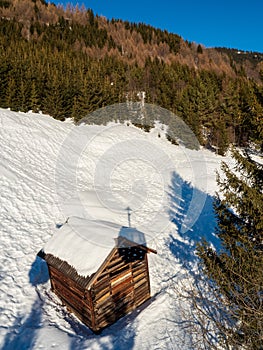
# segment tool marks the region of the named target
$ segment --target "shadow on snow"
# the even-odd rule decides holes
[[[177,173],[173,173],[172,178],[171,185],[169,189],[170,208],[169,212],[170,220],[177,226],[178,232],[178,236],[170,235],[169,243],[169,247],[171,251],[181,264],[184,267],[192,274],[198,258],[195,252],[197,244],[204,238],[217,249],[220,247],[219,240],[215,234],[216,221],[213,208],[214,197],[211,196],[196,188],[193,188],[192,185],[182,179]]]
[[[154,296],[148,300],[141,305],[136,309],[123,317],[110,326],[109,326],[102,331],[100,335],[96,335],[91,331],[87,327],[85,333],[83,329],[82,333],[72,339],[70,350],[82,350],[88,346],[85,346],[85,340],[89,340],[94,339],[96,342],[96,348],[103,350],[110,350],[114,349],[123,350],[128,350],[133,349],[135,342],[136,330],[136,326],[135,322],[140,313],[150,306],[151,303],[155,301],[156,296]]]
[[[3,348],[3,350],[15,350],[13,349],[26,350],[33,349],[36,337],[37,330],[41,328],[42,316],[42,311],[43,301],[37,297],[33,304],[30,312],[28,316],[23,315],[19,315],[16,319],[13,325],[10,330],[5,337]],[[29,281],[32,286],[36,286],[43,283],[47,282],[49,278],[48,273],[47,267],[39,257],[37,257],[33,263],[29,272]]]

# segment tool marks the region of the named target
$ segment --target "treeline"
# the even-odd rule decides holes
[[[128,99],[135,99],[139,91],[146,91],[146,102],[158,105],[171,111],[183,119],[193,130],[202,144],[214,148],[223,155],[230,143],[242,146],[247,144],[250,140],[260,144],[263,138],[263,85],[247,78],[242,74],[229,75],[224,72],[220,74],[213,70],[196,68],[174,60],[166,60],[165,55],[179,54],[182,41],[179,36],[144,25],[118,21],[105,21],[94,15],[92,10],[60,9],[50,15],[54,20],[54,14],[61,14],[52,23],[43,23],[44,8],[50,9],[45,2],[35,1],[33,7],[34,15],[30,21],[19,21],[17,15],[12,17],[3,17],[0,22],[0,107],[23,111],[33,110],[35,112],[42,111],[58,119],[73,118],[77,121],[96,109],[112,104],[124,102]],[[125,49],[129,44],[122,38],[129,32],[134,41],[138,40],[138,45],[152,45],[153,51],[157,50],[161,55],[150,56],[146,49],[144,59],[139,61],[132,52],[127,56]],[[202,49],[198,45],[197,58],[201,61],[204,54]]]
[[[243,62],[248,61],[251,63],[255,66],[257,63],[262,61],[263,59],[263,53],[258,52],[246,51],[236,49],[232,49],[220,47],[216,47],[215,49],[219,52],[221,52],[225,53],[231,57],[236,62],[245,63]]]
[[[174,54],[178,53],[180,49],[180,45],[181,37],[178,35],[171,33],[170,33],[166,30],[161,30],[145,24],[143,23],[135,24],[137,23],[131,23],[125,20],[124,25],[126,30],[138,32],[141,36],[143,40],[144,44],[151,44],[151,45],[155,44],[166,43],[169,47],[169,48]],[[117,22],[123,23],[122,21],[113,19],[110,23],[119,23]]]

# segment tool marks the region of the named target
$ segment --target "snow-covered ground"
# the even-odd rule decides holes
[[[5,349],[126,349],[192,349],[191,338],[183,327],[185,305],[179,302],[176,289],[180,280],[190,278],[195,265],[195,245],[203,236],[214,245],[218,243],[213,233],[215,223],[212,210],[212,197],[216,188],[215,170],[220,168],[222,158],[205,150],[196,151],[171,145],[156,127],[148,134],[130,125],[112,124],[105,126],[74,125],[57,121],[46,115],[30,113],[16,113],[0,108],[0,134],[1,146],[0,181],[1,191],[0,214],[1,247],[0,322],[0,348]],[[94,220],[105,220],[128,226],[129,222],[141,232],[150,232],[146,245],[157,250],[158,255],[150,254],[150,270],[152,299],[137,310],[107,328],[99,335],[95,335],[62,307],[58,299],[51,292],[45,263],[36,255],[56,230],[68,217],[73,215]]]

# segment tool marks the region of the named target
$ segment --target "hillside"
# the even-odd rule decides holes
[[[141,91],[145,92],[146,102],[166,108],[180,117],[191,127],[201,144],[224,155],[230,143],[246,147],[251,141],[262,147],[263,117],[262,53],[243,52],[221,48],[206,48],[196,43],[186,42],[180,36],[141,23],[135,24],[116,19],[110,20],[94,15],[92,10],[68,5],[66,9],[40,0],[6,0],[0,2],[0,73],[0,106],[17,111],[42,111],[61,121],[72,117],[76,122],[89,113],[105,106],[126,101],[138,101]]]
[[[197,151],[173,145],[167,141],[162,127],[157,125],[148,134],[133,126],[112,123],[107,126],[85,125],[76,126],[72,123],[63,123],[45,115],[30,113],[17,113],[0,108],[0,131],[2,162],[0,170],[1,198],[0,224],[2,237],[1,272],[1,284],[0,347],[4,349],[118,349],[195,349],[193,336],[182,325],[190,306],[178,298],[178,289],[182,283],[190,280],[196,264],[195,245],[204,236],[216,247],[217,241],[214,235],[214,220],[212,212],[212,197],[216,189],[215,169],[219,169],[222,158],[206,150]],[[130,314],[96,336],[65,310],[51,291],[45,264],[36,255],[52,234],[71,215],[84,216],[90,215],[96,220],[108,218],[117,223],[127,226],[127,204],[132,208],[131,223],[138,229],[152,231],[152,237],[147,243],[159,253],[150,257],[152,300],[137,311]],[[91,193],[93,190],[103,209],[98,211]],[[93,211],[86,203],[87,199],[93,203]]]
[[[233,76],[242,68],[248,77],[260,81],[260,70],[262,69],[263,53],[249,52],[222,48],[208,49],[196,43],[184,41],[179,35],[162,30],[143,23],[136,24],[114,18],[110,21],[103,17],[95,16],[92,10],[69,5],[65,8],[39,0],[34,1],[30,0],[6,0],[0,2],[0,11],[1,19],[15,20],[22,24],[22,36],[28,40],[40,40],[45,26],[58,26],[64,30],[64,40],[71,40],[77,50],[83,50],[93,57],[100,58],[109,55],[130,63],[136,63],[143,66],[148,57],[161,59],[165,63],[177,62],[196,69],[204,69]],[[83,26],[87,28],[86,34]]]

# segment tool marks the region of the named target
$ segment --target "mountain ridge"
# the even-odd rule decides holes
[[[174,62],[187,65],[191,68],[212,70],[218,74],[223,72],[233,78],[239,71],[243,69],[247,77],[255,79],[257,82],[261,82],[260,71],[262,69],[263,53],[255,52],[248,52],[233,48],[207,48],[203,45],[185,40],[178,34],[169,32],[143,23],[134,23],[117,19],[109,20],[102,16],[94,15],[92,9],[87,9],[83,6],[81,7],[68,4],[65,8],[42,0],[2,0],[0,3],[0,13],[1,19],[15,20],[23,25],[22,32],[23,37],[29,40],[38,40],[40,37],[39,32],[40,28],[34,25],[37,23],[41,25],[57,25],[66,27],[76,23],[82,26],[94,26],[101,30],[101,35],[104,36],[105,42],[93,43],[92,50],[87,50],[88,54],[94,57],[99,58],[106,54],[105,46],[107,46],[107,55],[118,57],[128,63],[136,63],[142,66],[148,57],[157,58],[166,63],[170,64]],[[85,47],[77,39],[74,44],[82,49]]]

